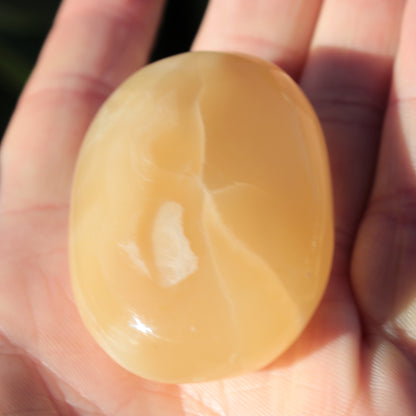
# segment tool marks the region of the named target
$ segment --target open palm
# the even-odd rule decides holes
[[[167,385],[146,381],[127,372],[105,355],[83,327],[72,299],[67,262],[67,236],[69,193],[74,164],[85,131],[100,104],[119,83],[146,62],[163,5],[161,0],[65,0],[34,72],[20,100],[1,149],[0,284],[0,415],[80,415],[265,416],[416,415],[416,134],[416,0],[212,0],[193,48],[246,52],[269,59],[286,69],[300,84],[315,106],[324,128],[330,156],[335,199],[336,251],[330,283],[322,304],[300,339],[268,368],[242,377],[215,382],[185,385]]]

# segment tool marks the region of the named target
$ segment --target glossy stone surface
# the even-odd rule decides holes
[[[313,110],[301,91],[287,75],[271,64],[245,56],[217,53],[200,52],[180,55],[149,65],[128,79],[104,104],[90,127],[80,153],[73,185],[70,228],[70,264],[74,294],[82,318],[91,334],[105,351],[122,366],[139,376],[163,382],[195,382],[237,375],[266,366],[294,342],[309,321],[325,290],[333,251],[332,199],[327,155],[321,130]]]

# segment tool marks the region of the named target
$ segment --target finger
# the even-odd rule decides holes
[[[127,76],[146,62],[162,8],[163,0],[66,0],[61,8],[29,82],[24,91],[5,137],[5,141],[2,151],[2,203],[15,207],[37,204],[59,204],[67,201],[74,163],[84,133],[97,109],[110,92]]]
[[[409,353],[416,359],[416,282],[415,278],[416,262],[415,252],[416,244],[416,83],[416,27],[414,23],[416,18],[416,0],[408,0],[403,24],[399,51],[395,65],[392,89],[390,94],[374,187],[366,216],[361,228],[353,260],[353,283],[363,314],[376,331],[380,331],[394,341],[397,346]]]
[[[388,90],[390,84],[392,61],[396,52],[403,8],[405,1],[380,0],[376,2],[369,0],[328,0],[324,3],[311,48],[311,52],[301,79],[301,85],[311,100],[321,120],[329,150],[333,180],[337,244],[344,248],[342,266],[344,270],[347,265],[349,251],[359,219],[362,214],[371,183]],[[336,256],[341,252],[337,249]],[[336,257],[335,268],[338,261]]]
[[[241,0],[211,0],[201,26],[194,43],[194,49],[217,50],[248,53],[276,63],[296,78],[304,61],[322,0],[259,0],[255,1]]]

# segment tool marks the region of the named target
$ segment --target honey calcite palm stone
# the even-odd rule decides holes
[[[274,65],[249,57],[224,53],[196,52],[171,57],[145,67],[123,83],[103,105],[88,131],[79,156],[73,186],[70,225],[70,262],[74,294],[83,322],[100,346],[119,364],[135,374],[152,380],[177,383],[203,381],[238,375],[264,367],[290,346],[306,326],[318,304],[326,287],[333,250],[333,221],[331,187],[326,149],[317,117],[304,95],[288,75]]]

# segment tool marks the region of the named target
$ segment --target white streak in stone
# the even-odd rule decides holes
[[[170,287],[179,283],[192,274],[198,269],[198,258],[192,250],[189,241],[184,233],[183,224],[183,207],[178,203],[174,201],[167,201],[159,209],[156,215],[153,227],[152,240],[155,264],[159,274],[159,284],[163,287]]]
[[[125,243],[119,243],[118,246],[124,250],[134,265],[136,269],[137,269],[144,273],[148,276],[150,276],[149,270],[143,260],[142,260],[139,248],[135,242],[133,241],[129,241]]]

